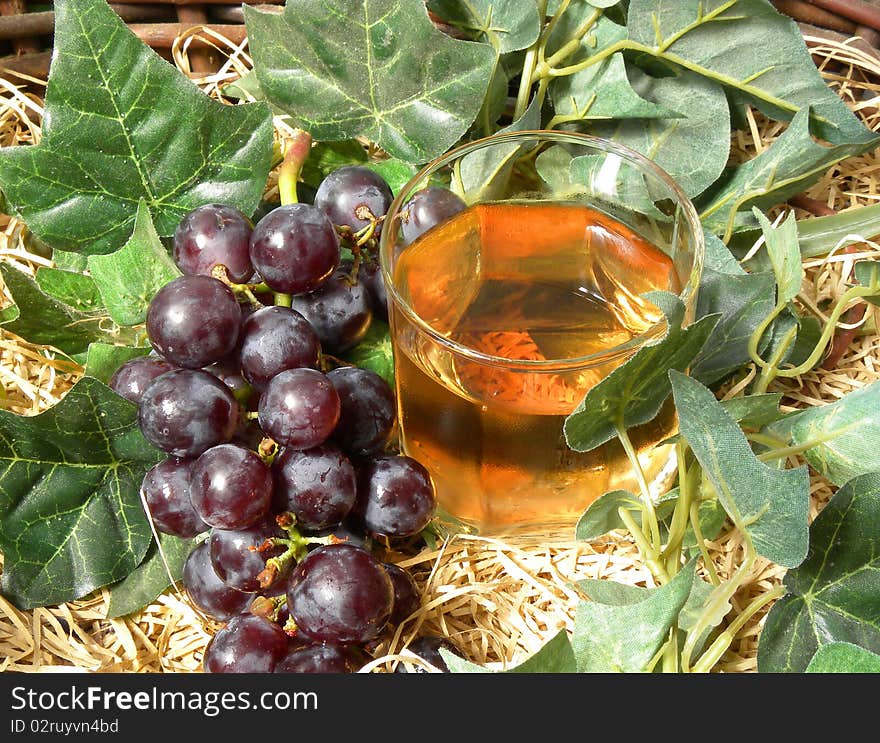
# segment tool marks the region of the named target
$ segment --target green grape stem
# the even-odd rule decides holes
[[[282,205],[298,203],[297,185],[302,168],[310,152],[312,141],[311,135],[306,131],[296,128],[293,133],[285,140],[282,147],[284,155],[282,163],[279,170],[278,185],[280,200]]]

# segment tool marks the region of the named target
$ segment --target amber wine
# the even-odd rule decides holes
[[[663,314],[641,295],[654,289],[678,291],[671,260],[658,248],[603,213],[578,205],[510,202],[476,205],[422,236],[402,252],[394,267],[395,284],[403,299],[437,333],[435,337],[420,331],[394,307],[391,320],[396,340],[396,373],[403,448],[432,472],[443,508],[487,533],[550,533],[570,527],[591,501],[608,490],[624,488],[639,492],[631,465],[616,439],[589,453],[575,453],[566,446],[562,431],[564,418],[576,407],[588,390],[629,356],[608,352],[655,326]],[[654,477],[668,460],[668,450],[653,447],[675,429],[675,413],[669,405],[655,421],[630,432],[647,477]],[[458,354],[446,340],[471,350]]]

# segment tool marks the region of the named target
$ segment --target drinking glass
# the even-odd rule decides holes
[[[644,294],[657,289],[678,294],[686,308],[686,323],[693,319],[704,250],[703,233],[694,207],[669,175],[645,157],[614,142],[572,132],[530,131],[499,134],[463,145],[423,167],[397,195],[385,219],[380,240],[381,266],[387,289],[402,451],[420,461],[432,475],[441,508],[477,533],[493,536],[522,536],[550,540],[571,537],[578,517],[602,493],[619,488],[639,492],[634,470],[617,438],[584,454],[567,447],[562,425],[589,390],[643,346],[666,332],[664,315]],[[653,421],[628,431],[641,466],[656,496],[675,472],[674,447],[661,443],[677,430],[671,398]],[[446,188],[461,198],[460,211],[413,239],[416,216],[411,199],[427,188]]]

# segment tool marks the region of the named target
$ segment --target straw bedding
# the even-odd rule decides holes
[[[471,536],[455,536],[433,550],[425,549],[414,556],[387,555],[412,571],[424,593],[422,608],[373,650],[374,659],[363,671],[392,671],[398,663],[417,663],[405,648],[417,633],[431,632],[449,636],[471,660],[499,669],[516,663],[564,627],[570,627],[579,596],[573,582],[585,578],[607,578],[634,585],[652,586],[651,574],[640,564],[634,544],[620,533],[592,543],[519,544]],[[102,589],[87,598],[59,606],[20,612],[0,596],[0,670],[16,671],[179,672],[199,670],[202,653],[215,627],[205,624],[179,591],[171,589],[143,611],[122,619],[105,619],[109,593]],[[28,416],[55,404],[83,370],[44,348],[33,346],[0,329],[0,407]],[[852,337],[833,370],[818,368],[798,379],[777,381],[773,389],[786,392],[785,406],[796,407],[824,404],[880,377],[880,347],[874,307],[847,316]],[[840,44],[807,37],[820,70],[827,81],[873,130],[880,130],[880,59],[849,44]],[[871,203],[880,199],[880,154],[873,152],[835,166],[796,203],[799,218]],[[806,275],[799,301],[822,319],[822,307],[845,290],[855,259],[880,256],[880,244],[869,241],[805,263]],[[0,81],[0,145],[28,144],[40,141],[40,99],[22,90],[22,80],[11,75]],[[28,269],[50,264],[14,217],[0,216],[0,258]],[[718,664],[717,671],[738,673],[756,671],[757,642],[766,608],[738,630],[734,643]],[[194,79],[210,94],[220,98],[222,88],[251,67],[245,48],[229,43],[211,31],[201,31],[228,59],[216,74]],[[785,569],[759,558],[748,581],[734,598],[730,622],[744,607],[779,584]],[[732,157],[740,159],[766,147],[784,128],[750,111],[748,131],[735,134]],[[741,538],[737,531],[726,528],[709,551],[720,577],[730,576],[742,557]],[[812,516],[818,512],[833,492],[829,483],[812,474]],[[188,46],[192,35],[177,40],[172,54],[178,67],[189,74]],[[726,390],[733,396],[751,379],[748,370]],[[278,120],[279,137],[287,126]]]

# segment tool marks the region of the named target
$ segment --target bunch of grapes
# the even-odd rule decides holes
[[[337,357],[361,341],[375,312],[385,312],[385,292],[373,251],[393,193],[381,177],[365,167],[349,166],[331,173],[318,188],[313,204],[291,203],[274,208],[255,224],[233,207],[210,203],[185,215],[173,237],[173,258],[183,274],[160,289],[149,304],[146,327],[154,353],[123,364],[110,379],[110,387],[139,406],[139,425],[146,439],[169,456],[145,475],[141,495],[158,531],[184,538],[208,534],[186,559],[182,582],[194,606],[223,625],[205,650],[204,669],[210,672],[351,672],[361,668],[373,643],[419,608],[420,594],[412,575],[381,558],[379,547],[410,541],[430,523],[436,504],[433,483],[423,465],[393,449],[396,412],[394,392],[375,372],[344,364]],[[435,649],[446,640],[427,637],[419,640],[435,664],[443,665]],[[418,207],[409,228],[413,234],[432,218]],[[448,216],[451,193],[442,192],[436,222]],[[341,263],[342,243],[355,255],[352,264]]]

